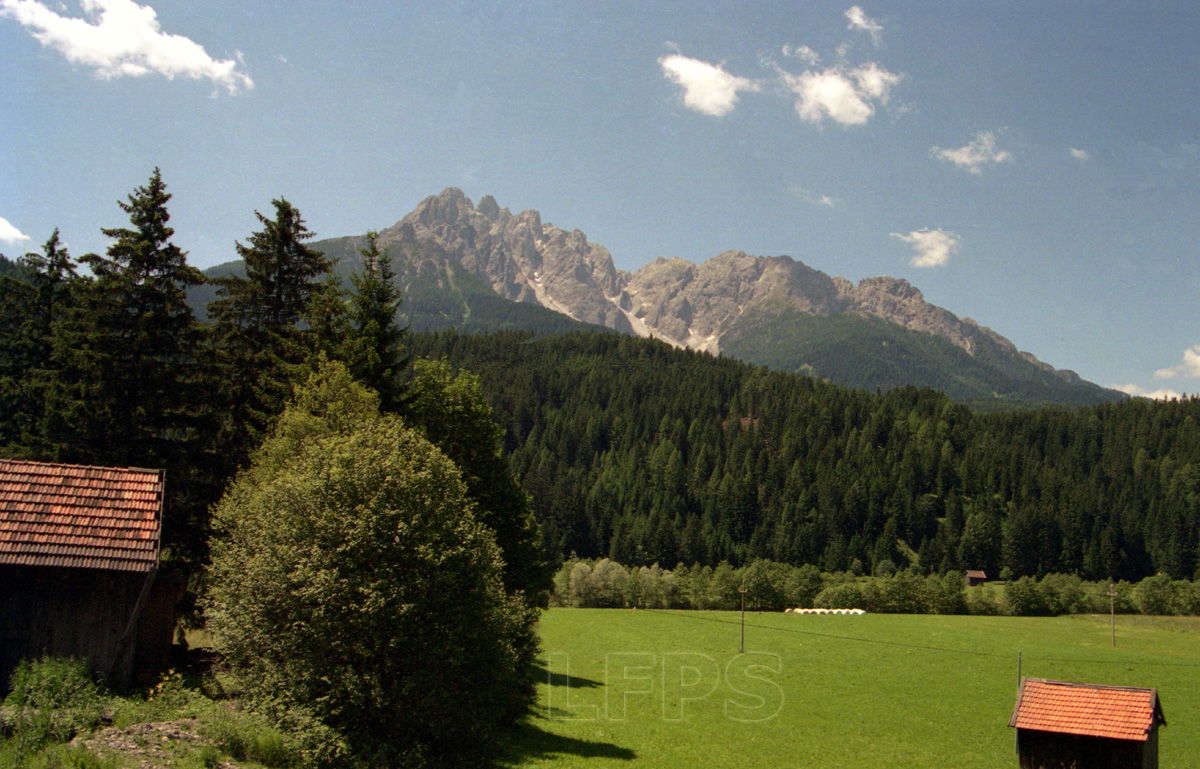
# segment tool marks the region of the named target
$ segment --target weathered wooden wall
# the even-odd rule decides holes
[[[1033,730],[1019,730],[1018,742],[1019,762],[1021,769],[1157,769],[1157,733],[1152,734],[1150,741],[1144,742],[1052,733]]]
[[[105,674],[111,684],[123,688],[136,680],[140,684],[166,667],[172,639],[175,606],[182,588],[167,581],[156,581],[143,600],[139,620],[128,638],[125,633],[148,576],[144,573],[0,565],[0,689],[7,690],[9,676],[19,660],[47,655],[85,658],[90,669]]]

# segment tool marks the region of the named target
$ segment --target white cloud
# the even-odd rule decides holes
[[[995,133],[990,131],[979,131],[968,145],[954,149],[946,149],[934,146],[930,151],[933,156],[953,163],[960,168],[974,174],[980,174],[983,166],[1002,163],[1011,160],[1011,153],[997,147]]]
[[[890,89],[896,85],[902,80],[902,76],[883,69],[873,62],[855,70],[851,73],[863,93],[886,104]]]
[[[820,61],[820,55],[813,49],[805,45],[795,47],[785,44],[782,49],[782,55],[789,58],[795,58],[805,62],[811,66],[817,65]]]
[[[207,79],[231,93],[253,88],[253,80],[239,69],[239,62],[234,59],[214,59],[198,44],[187,37],[163,32],[153,8],[128,0],[79,0],[85,18],[62,16],[36,0],[0,0],[0,15],[11,17],[24,26],[45,47],[56,50],[72,63],[92,68],[98,77],[107,79],[156,73],[167,78]]]
[[[1154,379],[1191,378],[1200,378],[1200,343],[1183,351],[1181,363],[1172,367],[1160,369],[1154,372]]]
[[[739,91],[759,91],[761,86],[751,80],[730,74],[720,66],[684,56],[677,53],[660,58],[659,62],[665,76],[683,89],[684,106],[701,113],[717,117],[727,114],[735,108]]]
[[[947,264],[951,255],[957,252],[961,241],[955,233],[939,229],[920,229],[904,234],[890,232],[891,236],[909,244],[914,251],[910,264],[915,267],[922,268],[938,267]]]
[[[869,33],[873,42],[877,47],[880,44],[883,27],[875,20],[867,16],[861,7],[856,5],[848,9],[844,14],[849,23],[847,28],[861,30]]]
[[[1111,389],[1126,393],[1131,396],[1151,399],[1156,400],[1175,400],[1181,398],[1182,394],[1175,390],[1168,388],[1163,388],[1152,390],[1147,390],[1136,384],[1111,385]]]
[[[840,204],[839,201],[825,194],[819,194],[798,185],[794,185],[788,189],[794,195],[809,204],[818,207],[834,208]]]
[[[0,242],[16,243],[29,240],[30,236],[26,235],[4,218],[0,216]]]
[[[796,96],[795,109],[802,119],[817,124],[828,118],[842,125],[860,125],[866,123],[875,112],[874,102],[886,103],[891,88],[902,80],[902,76],[886,71],[874,62],[853,70],[848,70],[842,67],[833,67],[820,71],[810,71],[795,75],[780,70],[784,84]]]
[[[1086,150],[1075,148],[1069,148],[1069,153],[1071,157],[1082,162],[1087,162],[1090,158],[1090,154]]]

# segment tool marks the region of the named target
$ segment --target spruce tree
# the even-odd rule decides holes
[[[163,467],[178,459],[178,443],[187,432],[189,398],[188,384],[194,384],[198,328],[186,298],[186,289],[204,282],[201,272],[187,263],[186,253],[170,241],[173,234],[166,205],[171,198],[156,167],[147,184],[117,203],[130,218],[130,227],[101,230],[114,241],[104,256],[89,253],[80,260],[89,266],[94,279],[83,290],[80,302],[55,336],[55,354],[71,372],[70,391],[60,402],[65,408],[56,425],[56,434],[70,446],[67,453],[85,461]]]
[[[167,519],[163,534],[174,555],[187,560],[200,557],[204,540],[204,512],[212,491],[201,489],[207,431],[199,405],[204,387],[198,376],[199,328],[185,296],[188,289],[205,281],[201,272],[187,263],[187,254],[173,243],[167,204],[171,199],[157,167],[146,183],[117,204],[129,217],[129,226],[101,230],[112,242],[104,256],[90,254],[81,258],[94,277],[80,287],[79,300],[60,321],[54,322],[52,362],[58,367],[47,388],[47,434],[61,459],[88,463],[165,468],[168,479]],[[63,264],[62,257],[47,255],[49,264]]]
[[[221,444],[225,455],[233,466],[245,460],[250,450],[259,442],[274,417],[281,412],[295,384],[304,374],[313,350],[313,334],[303,323],[322,291],[321,279],[330,269],[330,261],[321,253],[306,245],[313,236],[297,208],[283,198],[272,200],[275,211],[274,219],[255,211],[263,229],[250,235],[245,244],[236,243],[236,252],[245,263],[245,277],[235,275],[219,279],[218,297],[208,306],[208,314],[214,321],[212,353],[214,367],[224,378]]]
[[[5,455],[46,456],[54,454],[43,433],[47,391],[56,377],[52,360],[54,324],[66,315],[79,282],[74,263],[55,229],[40,251],[27,253],[16,264],[17,270],[0,278],[0,443]]]
[[[395,412],[403,403],[402,374],[410,362],[404,348],[406,329],[397,324],[396,317],[401,301],[401,291],[396,285],[390,255],[379,248],[378,233],[372,231],[366,234],[366,247],[360,251],[363,260],[361,271],[350,276],[354,290],[350,296],[350,311],[351,335],[348,345],[349,367],[356,378],[380,394],[382,409]]]

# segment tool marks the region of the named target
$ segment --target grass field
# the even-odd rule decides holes
[[[1200,769],[1200,618],[1117,616],[1117,648],[1112,648],[1108,617],[1084,615],[1044,618],[877,615],[855,616],[746,615],[745,654],[739,656],[739,618],[736,612],[552,609],[541,620],[544,666],[537,715],[514,737],[506,757],[506,767],[719,767],[832,769],[837,767],[978,769],[1015,768],[1014,731],[1006,726],[1016,697],[1019,651],[1025,676],[1158,688],[1168,724],[1160,730],[1160,762],[1163,767]]]

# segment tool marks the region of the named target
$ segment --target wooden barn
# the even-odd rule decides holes
[[[1158,726],[1167,724],[1155,689],[1113,686],[1024,678],[1009,726],[1017,728],[1017,747],[1021,769],[1158,769]]]
[[[177,603],[183,591],[181,581],[162,577],[158,567],[164,485],[162,470],[85,466],[0,459],[0,691],[6,690],[11,673],[20,660],[45,655],[83,657],[93,671],[103,673],[114,686],[149,683],[168,666]]]
[[[980,585],[987,581],[988,578],[986,572],[982,570],[965,570],[965,583],[968,587]]]

